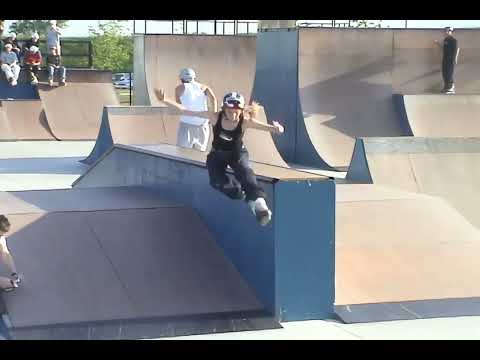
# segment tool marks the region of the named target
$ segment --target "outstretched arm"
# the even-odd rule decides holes
[[[217,113],[209,111],[194,111],[188,110],[182,105],[165,97],[165,91],[162,89],[154,89],[155,94],[158,100],[166,104],[169,108],[177,111],[180,115],[193,116],[205,118],[211,120],[209,121],[213,121],[216,119]]]
[[[12,274],[16,274],[17,272],[15,264],[7,246],[5,237],[1,237],[0,240],[0,258],[6,266],[10,272]]]
[[[211,101],[213,106],[213,111],[216,112],[218,111],[218,104],[217,99],[213,91],[210,87],[206,86],[205,87],[205,92],[207,96]]]
[[[271,125],[260,122],[254,118],[250,118],[246,123],[246,127],[249,128],[253,128],[259,130],[266,131],[277,134],[280,134],[284,132],[284,128],[281,124],[276,121],[272,121],[273,125]]]
[[[180,104],[182,103],[180,98],[181,98],[182,94],[183,96],[184,89],[183,85],[180,85],[175,88],[175,99],[178,104]]]

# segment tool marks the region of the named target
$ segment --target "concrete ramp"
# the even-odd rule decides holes
[[[392,96],[396,94],[423,95],[427,93],[439,93],[442,87],[441,66],[441,54],[432,41],[443,39],[443,31],[422,30],[301,28],[294,31],[284,30],[267,31],[259,33],[257,39],[257,58],[254,97],[264,105],[269,119],[276,119],[285,123],[287,130],[284,136],[274,140],[282,156],[288,162],[329,169],[345,169],[349,164],[356,137],[386,137],[411,136],[412,132],[404,117],[398,115]],[[477,70],[480,64],[479,30],[456,30],[456,36],[462,49],[456,72],[457,94],[475,94],[480,92],[480,78]]]
[[[399,103],[399,109],[408,122],[414,135],[420,137],[480,137],[480,95],[397,95],[396,99]]]
[[[265,106],[268,117],[272,119],[278,119],[286,125],[286,132],[284,136],[275,140],[282,157],[289,162],[331,170],[338,169],[345,169],[348,165],[353,149],[355,136],[388,136],[411,135],[398,119],[392,98],[393,91],[391,75],[392,67],[392,33],[386,30],[371,30],[352,29],[341,31],[337,29],[300,29],[296,31],[266,31],[258,34],[257,57],[257,67],[254,90],[254,97]],[[374,50],[366,44],[376,43]]]
[[[115,107],[109,106],[104,108],[101,125],[95,146],[88,158],[81,161],[91,165],[115,144],[135,145],[176,144],[179,121],[179,117],[172,111],[160,106],[156,107],[139,106],[127,107]],[[289,165],[282,159],[275,146],[271,133],[250,129],[245,134],[244,141],[249,151],[251,160],[256,162],[289,168]],[[266,116],[262,106],[257,120],[267,124]],[[211,150],[211,139],[207,151]]]
[[[299,105],[303,118],[298,127],[304,125],[306,133],[302,136],[310,139],[316,150],[328,164],[334,167],[343,167],[348,166],[356,137],[365,136],[395,136],[410,135],[397,116],[392,98],[393,91],[391,74],[392,64],[392,31],[378,29],[339,31],[332,29],[301,29],[299,33],[298,56],[298,73]],[[299,138],[297,147],[306,146]],[[373,48],[369,44],[376,44]]]
[[[53,140],[55,139],[50,130],[49,125],[40,100],[17,100],[15,101],[0,101],[0,126],[2,130],[0,134],[0,141],[33,140]]]
[[[95,145],[90,155],[81,162],[91,165],[105,153],[115,144],[142,144],[149,145],[165,143],[170,144],[175,144],[178,128],[179,120],[177,116],[169,115],[165,107],[149,107],[145,106],[123,107],[104,107],[100,129]]]
[[[113,87],[110,72],[90,70],[69,70],[67,74],[67,86],[50,88],[49,85],[41,84],[37,87],[47,116],[50,128],[56,139],[61,140],[95,140],[100,128],[102,110],[105,105],[118,105],[118,100]]]
[[[10,100],[38,100],[39,98],[38,92],[37,92],[35,87],[28,83],[19,83],[15,86],[9,85],[6,80],[0,80],[0,99],[5,100],[9,99]],[[3,72],[1,75],[3,76]]]
[[[259,183],[264,189],[273,213],[272,221],[266,226],[259,225],[245,201],[234,201],[210,186],[205,162],[206,154],[195,150],[182,148],[171,145],[127,145],[115,144],[72,185],[77,189],[86,188],[120,186],[144,186],[158,192],[170,200],[190,206],[201,216],[225,253],[269,310],[280,321],[291,321],[305,319],[320,319],[333,316],[334,212],[334,182],[325,177],[252,161],[252,168],[258,176]]]
[[[480,230],[480,217],[478,213],[478,203],[480,199],[480,174],[479,170],[480,158],[480,138],[418,138],[370,138],[358,139],[350,168],[347,177],[348,181],[382,185],[413,192],[438,196],[443,198],[472,224]]]
[[[480,315],[480,271],[477,266],[480,247],[480,232],[444,200],[438,197],[412,193],[374,185],[337,184],[336,229],[336,313],[346,322],[363,322],[451,316]]]
[[[193,68],[197,74],[197,80],[210,85],[220,102],[227,91],[240,91],[248,101],[250,97],[255,71],[255,60],[256,36],[216,36],[188,35],[145,35],[143,48],[137,46],[136,51],[144,49],[145,74],[146,84],[149,97],[144,105],[159,105],[153,91],[154,88],[165,88],[167,97],[174,98],[174,88],[180,84],[178,77],[180,70],[187,67]],[[134,86],[143,86],[142,83]]]
[[[7,213],[12,225],[12,232],[8,240],[9,246],[24,277],[23,286],[16,291],[4,295],[11,331],[16,339],[127,339],[182,335],[220,331],[233,331],[237,325],[241,329],[254,329],[279,326],[268,318],[261,303],[220,249],[198,214],[190,208],[160,198],[158,194],[139,188],[116,188],[12,193],[13,197]],[[45,210],[45,197],[62,200],[47,205],[49,209]]]

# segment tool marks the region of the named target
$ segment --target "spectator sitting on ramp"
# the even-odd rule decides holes
[[[60,79],[59,86],[66,86],[66,68],[62,65],[62,61],[61,56],[58,54],[56,46],[50,49],[51,53],[47,57],[47,62],[48,78],[49,84],[52,88],[55,71],[59,72]]]
[[[26,41],[22,48],[22,53],[24,54],[33,46],[37,46],[35,47],[40,48],[40,44],[39,35],[37,31],[33,32],[30,39]]]
[[[449,94],[455,93],[454,74],[454,70],[455,66],[458,62],[458,56],[460,51],[457,40],[452,36],[454,28],[450,27],[446,27],[445,30],[446,36],[443,41],[443,50],[442,68],[442,72],[444,83],[444,87],[442,92]],[[438,40],[433,41],[442,49],[442,46]]]
[[[11,226],[9,221],[6,216],[0,214],[0,258],[6,266],[11,274],[10,277],[0,276],[0,289],[4,291],[11,291],[19,287],[21,280],[17,272],[15,264],[7,246],[7,240],[6,235],[9,231]]]
[[[202,117],[208,119],[213,127],[213,139],[212,148],[207,157],[207,165],[210,181],[210,185],[232,199],[246,200],[261,226],[270,223],[272,213],[266,203],[266,192],[258,185],[255,174],[249,165],[249,153],[243,142],[244,132],[249,128],[261,130],[279,134],[284,132],[283,126],[274,121],[273,126],[259,122],[255,119],[259,110],[259,105],[255,103],[245,108],[245,101],[242,95],[236,92],[229,93],[224,96],[221,111],[217,112],[209,111],[194,111],[186,110],[184,106],[165,98],[164,90],[155,89],[155,94],[159,100],[179,111],[181,115]],[[227,166],[230,166],[234,173],[234,178],[226,174]]]
[[[182,104],[187,110],[196,111],[208,111],[207,96],[212,101],[214,113],[218,110],[217,100],[212,90],[208,86],[195,81],[196,75],[194,69],[186,68],[181,71],[179,76],[182,83],[175,88],[175,95],[177,103]],[[207,149],[210,133],[210,128],[208,120],[200,117],[190,116],[182,116],[177,135],[177,145],[181,147],[192,148],[201,151],[206,151]]]
[[[30,80],[32,85],[38,84],[38,74],[42,60],[42,56],[37,46],[32,45],[26,52],[24,58],[24,63],[27,74]]]
[[[1,66],[1,70],[5,73],[7,79],[12,86],[16,86],[18,79],[20,71],[20,67],[18,64],[18,58],[16,54],[12,50],[12,44],[5,44],[4,49],[5,49],[0,55]]]
[[[20,57],[20,47],[16,38],[16,33],[10,33],[4,43],[7,44],[11,44],[12,46],[12,51],[16,54],[19,59]]]

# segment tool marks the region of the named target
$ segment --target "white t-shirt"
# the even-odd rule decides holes
[[[6,246],[6,241],[7,239],[5,235],[1,235],[3,236],[0,236],[0,248],[2,251],[6,251],[8,249],[2,249],[3,246]]]
[[[47,46],[50,47],[58,46],[60,41],[60,35],[56,31],[51,28],[50,27],[47,33]]]
[[[193,111],[208,111],[207,98],[199,83],[192,81],[193,82],[183,84],[185,89],[180,99],[182,105],[187,109]],[[183,122],[192,125],[201,126],[208,122],[208,119],[204,118],[197,117],[191,116],[181,116],[181,122]]]

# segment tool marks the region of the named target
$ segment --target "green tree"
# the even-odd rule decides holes
[[[89,28],[93,49],[93,62],[94,68],[101,70],[109,70],[113,72],[133,72],[133,37],[130,35],[125,35],[126,29],[123,21],[106,21],[99,23],[98,29]]]
[[[14,32],[20,37],[30,37],[32,32],[37,31],[42,39],[46,37],[47,30],[50,27],[49,20],[19,20],[12,23],[9,28],[9,32]],[[57,20],[57,24],[60,28],[64,28],[68,27],[69,20]]]

